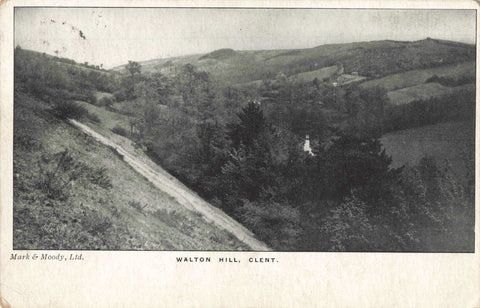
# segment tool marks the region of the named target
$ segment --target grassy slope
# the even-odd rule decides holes
[[[470,45],[431,39],[413,42],[379,41],[323,45],[312,48],[296,50],[269,50],[247,51],[235,51],[221,57],[198,55],[166,59],[152,60],[142,64],[144,71],[163,69],[167,73],[187,63],[191,63],[200,69],[209,72],[217,81],[229,84],[246,83],[255,80],[260,80],[273,77],[281,71],[289,76],[319,69],[341,63],[344,67],[346,75],[356,71],[363,76],[384,76],[396,73],[444,64],[451,64],[468,61],[472,61],[475,57],[475,47]],[[215,51],[209,54],[214,55]]]
[[[471,76],[475,77],[476,66],[475,61],[471,61],[453,65],[449,65],[426,69],[414,70],[402,73],[390,75],[385,77],[368,81],[361,84],[362,87],[369,87],[380,86],[384,88],[388,91],[391,91],[409,87],[424,83],[426,80],[434,75],[441,77],[459,78],[465,76]]]
[[[393,159],[393,166],[396,167],[404,165],[414,165],[418,163],[421,158],[427,155],[435,157],[440,164],[448,160],[458,180],[463,180],[468,168],[474,168],[473,158],[473,154],[475,149],[475,121],[464,121],[462,122],[452,122],[442,123],[404,130],[385,134],[381,139],[387,154],[391,155]]]
[[[174,199],[155,188],[126,164],[109,149],[65,123],[58,120],[50,115],[46,104],[20,93],[15,100],[14,192],[14,249],[111,249],[180,250],[233,250],[247,248],[229,234],[206,222],[196,214],[184,209]],[[69,188],[71,195],[67,201],[52,200],[37,186],[39,171],[37,162],[43,154],[57,153],[67,148],[82,163],[92,168],[105,167],[113,187],[106,189],[85,180],[76,180]],[[139,209],[132,206],[132,202],[137,202],[145,208]],[[24,146],[33,142],[42,146]]]
[[[441,85],[437,83],[426,83],[410,87],[388,92],[388,96],[391,104],[396,105],[402,105],[410,103],[416,100],[425,100],[433,97],[437,97],[449,94],[475,90],[475,84],[468,84],[460,86],[454,87],[449,87]]]

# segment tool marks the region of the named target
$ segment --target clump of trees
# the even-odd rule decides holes
[[[138,76],[132,123],[133,136],[138,144],[144,146],[155,160],[204,197],[252,230],[257,236],[275,249],[283,250],[360,251],[394,251],[445,250],[464,251],[472,249],[473,225],[469,216],[473,209],[471,196],[431,159],[425,159],[418,167],[391,168],[392,159],[384,152],[378,138],[384,133],[387,96],[383,88],[363,89],[353,86],[339,89],[324,83],[289,80],[281,75],[257,88],[218,88],[207,73],[200,71],[188,64],[173,80],[158,73]],[[306,133],[310,135],[314,156],[302,151]],[[417,189],[414,185],[429,186],[435,193]],[[460,235],[465,236],[465,240],[454,242],[447,240]],[[470,221],[465,225],[455,220]],[[436,180],[431,182],[434,173]]]
[[[469,90],[455,91],[455,93],[445,95],[438,97],[433,97],[423,100],[417,100],[405,105],[392,106],[385,110],[384,122],[384,132],[399,130],[404,129],[442,122],[468,119],[472,119],[475,115],[475,109],[476,101],[474,88]]]

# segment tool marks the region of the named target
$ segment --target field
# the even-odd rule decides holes
[[[414,86],[405,88],[397,90],[388,92],[388,97],[392,105],[402,105],[410,103],[417,100],[424,100],[428,99],[432,97],[437,97],[458,92],[459,91],[471,91],[475,89],[475,84],[468,84],[460,86],[454,87],[448,87],[441,85],[437,83],[425,83]]]
[[[476,66],[474,60],[456,65],[450,65],[427,69],[407,71],[407,72],[390,75],[385,77],[368,81],[361,84],[362,87],[371,87],[380,86],[389,91],[410,87],[424,83],[426,80],[435,75],[439,77],[448,77],[458,79],[465,76],[470,77],[475,77],[476,72],[475,71]]]
[[[111,130],[115,127],[121,127],[127,131],[129,130],[129,120],[128,116],[115,112],[104,109],[106,108],[95,106],[85,102],[79,101],[75,102],[87,109],[91,114],[96,114],[101,121],[96,125],[107,130]]]
[[[57,119],[51,115],[46,104],[25,94],[18,94],[15,100],[14,195],[14,249],[116,249],[129,250],[133,249],[152,250],[234,250],[246,248],[237,239],[226,232],[203,220],[200,215],[191,212],[179,205],[175,199],[155,187],[130,167],[113,151],[64,122]],[[59,153],[68,153],[63,156],[74,160],[60,167],[55,167]],[[72,181],[67,181],[70,169],[79,166]],[[104,121],[113,114],[96,112]]]
[[[357,71],[359,75],[371,78],[376,78],[414,70],[421,70],[426,67],[454,65],[467,62],[474,63],[475,55],[475,47],[471,45],[431,39],[410,42],[388,41],[359,42],[343,44],[328,44],[306,49],[245,51],[237,50],[217,50],[205,55],[195,55],[153,60],[140,63],[145,73],[157,70],[168,75],[180,70],[183,65],[190,63],[199,69],[210,73],[215,80],[223,85],[242,84],[256,80],[271,79],[281,72],[289,76],[306,73],[309,79],[309,72],[342,64],[347,75]],[[414,83],[410,83],[402,87],[415,85],[424,81],[416,79]],[[370,84],[395,82],[393,81],[372,81]],[[121,66],[114,69],[120,72],[125,66]],[[442,68],[440,71],[432,74],[441,75]]]
[[[333,66],[325,67],[317,70],[301,73],[294,75],[290,76],[291,79],[295,79],[302,80],[309,82],[317,78],[320,82],[326,78],[329,78],[333,76],[338,71],[338,67],[335,65]]]
[[[441,164],[448,160],[456,178],[463,181],[468,169],[473,170],[474,166],[473,162],[475,147],[475,121],[463,121],[461,122],[454,122],[442,123],[388,133],[381,138],[383,144],[387,154],[392,156],[393,160],[393,167],[398,167],[404,165],[416,165],[423,156],[433,156]]]

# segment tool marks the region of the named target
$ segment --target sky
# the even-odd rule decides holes
[[[409,41],[423,39],[427,37],[457,41],[475,44],[476,15],[474,10],[369,10],[347,9],[190,9],[168,8],[15,8],[15,44],[25,48],[72,59],[109,68],[127,63],[129,60],[140,61],[176,56],[205,53],[222,48],[231,48],[237,50],[281,49],[309,48],[324,44],[388,39]]]

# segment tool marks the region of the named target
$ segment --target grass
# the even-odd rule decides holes
[[[314,80],[316,77],[320,82],[322,81],[326,78],[330,78],[331,77],[337,72],[338,68],[335,64],[334,66],[325,67],[317,70],[306,72],[305,72],[290,76],[290,78],[294,78],[308,82]]]
[[[15,98],[14,145],[14,249],[89,249],[154,250],[239,250],[247,248],[236,239],[232,241],[228,233],[215,227],[181,206],[172,198],[156,188],[107,148],[66,123],[55,118],[48,112],[49,106],[42,102],[21,93]],[[89,170],[101,170],[101,180],[108,177],[112,186],[103,184],[94,177],[75,178],[64,187],[70,192],[65,200],[52,199],[37,185],[39,170],[38,163],[44,155],[52,155],[60,153],[67,148],[74,158]],[[102,120],[113,115],[94,109]],[[211,237],[212,233],[219,234],[223,241],[212,241]]]
[[[408,71],[407,72],[390,75],[385,77],[368,81],[361,84],[362,87],[371,87],[380,86],[389,91],[410,87],[424,83],[430,78],[435,75],[439,77],[443,77],[460,78],[464,76],[471,76],[475,77],[475,70],[476,66],[474,61],[457,64],[459,65],[450,65],[433,68]]]
[[[271,79],[281,72],[289,76],[335,65],[341,63],[344,67],[347,74],[357,72],[362,76],[376,78],[402,72],[447,64],[458,63],[475,60],[475,47],[471,45],[429,39],[414,42],[384,41],[359,42],[343,44],[329,44],[311,48],[296,50],[272,50],[240,51],[230,52],[228,57],[202,59],[202,55],[198,55],[152,60],[140,63],[144,72],[160,69],[162,73],[171,74],[189,62],[200,70],[210,72],[213,78],[225,85],[242,84],[255,80]],[[167,62],[169,67],[164,67],[165,71],[161,70]]]
[[[76,101],[78,104],[88,110],[89,113],[94,114],[98,117],[103,128],[110,130],[114,129],[116,127],[122,128],[128,132],[130,130],[129,121],[129,117],[125,115],[118,113],[110,111],[105,108],[86,103],[87,102]]]
[[[397,90],[388,92],[388,98],[390,99],[390,103],[394,105],[401,105],[410,103],[416,100],[426,100],[432,97],[436,97],[454,93],[458,91],[466,91],[475,89],[475,84],[469,84],[456,87],[448,87],[441,85],[437,83],[425,83],[410,87],[404,88]]]
[[[102,98],[107,97],[111,98],[112,99],[114,98],[113,94],[107,92],[95,91],[94,94],[99,102]]]
[[[387,154],[392,156],[393,160],[393,167],[398,167],[404,165],[415,166],[423,156],[433,156],[442,165],[447,159],[455,173],[455,178],[460,181],[465,181],[466,172],[473,169],[475,165],[473,160],[475,148],[475,121],[463,121],[461,122],[452,122],[442,123],[404,130],[385,134],[381,139]]]

